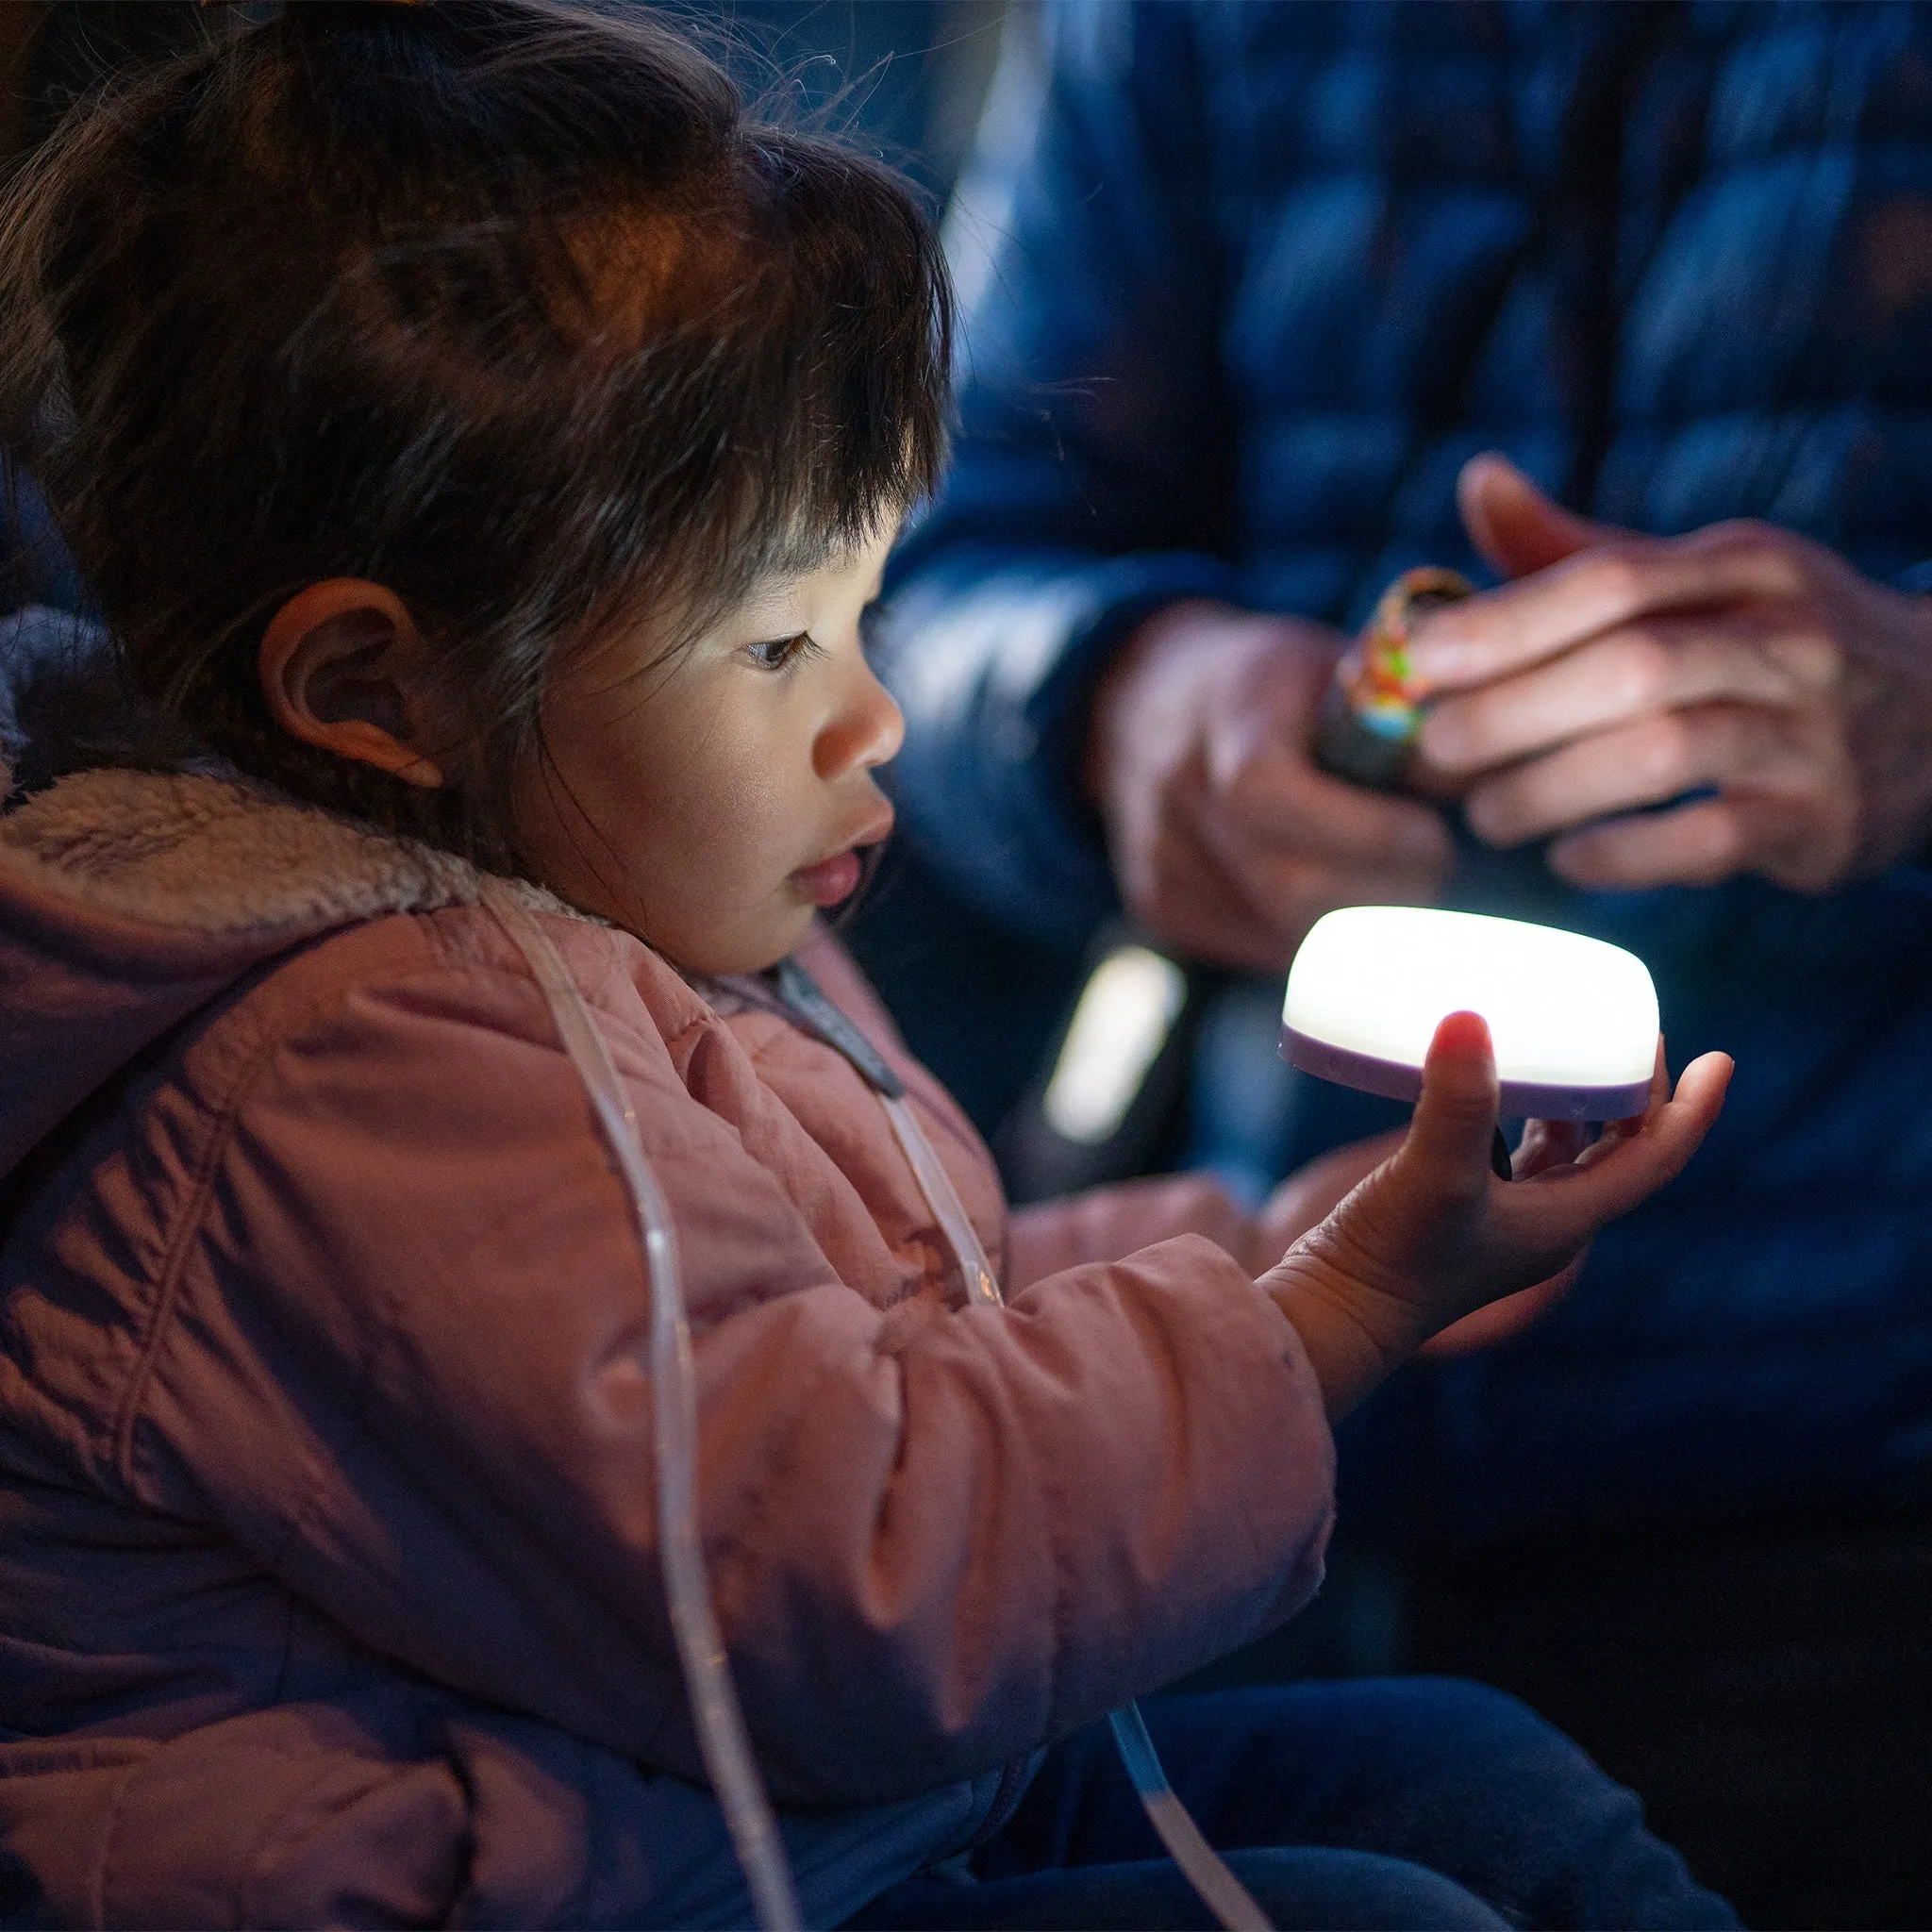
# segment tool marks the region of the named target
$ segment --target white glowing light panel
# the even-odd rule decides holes
[[[1659,1029],[1658,1001],[1648,970],[1634,954],[1594,939],[1532,924],[1438,909],[1359,906],[1328,913],[1312,927],[1292,962],[1284,1004],[1281,1051],[1293,1065],[1314,1074],[1387,1097],[1412,1101],[1421,1091],[1421,1066],[1437,1024],[1450,1012],[1474,1009],[1488,1022],[1495,1052],[1505,1117],[1598,1121],[1629,1117],[1645,1108]]]

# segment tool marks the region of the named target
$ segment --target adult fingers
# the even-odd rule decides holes
[[[1718,525],[1679,539],[1617,538],[1494,591],[1433,611],[1419,625],[1409,656],[1414,675],[1439,689],[1458,689],[1487,682],[1570,649],[1587,639],[1654,615],[1764,599],[1794,600],[1808,593],[1813,571],[1812,547],[1787,533],[1757,525]]]
[[[1190,958],[1262,973],[1284,973],[1310,924],[1337,906],[1351,903],[1405,903],[1433,895],[1439,876],[1329,867],[1246,837],[1196,799],[1163,815],[1158,826],[1115,860],[1126,905],[1141,924]]]
[[[1286,908],[1264,911],[1248,885],[1201,836],[1191,812],[1172,808],[1140,828],[1137,836],[1116,841],[1116,865],[1124,902],[1137,922],[1185,957],[1261,973],[1284,972],[1306,925],[1296,928]]]
[[[1856,856],[1856,798],[1825,794],[1799,797],[1742,793],[1694,801],[1669,811],[1615,819],[1567,834],[1549,846],[1546,859],[1553,872],[1573,885],[1591,890],[1644,890],[1666,885],[1710,885],[1749,871],[1796,891],[1825,891],[1840,882]]]
[[[1511,846],[1624,811],[1662,804],[1700,787],[1740,787],[1828,809],[1835,792],[1856,791],[1840,747],[1824,734],[1795,728],[1795,721],[1783,712],[1726,704],[1659,713],[1614,726],[1486,779],[1465,795],[1465,811],[1472,830],[1492,846]]]
[[[1439,896],[1447,870],[1447,858],[1440,865],[1390,867],[1387,863],[1341,865],[1309,857],[1284,841],[1254,838],[1238,826],[1204,827],[1204,839],[1217,864],[1235,878],[1252,911],[1297,943],[1314,919],[1340,906],[1354,904],[1429,904]]]
[[[1112,843],[1122,893],[1134,919],[1190,958],[1260,972],[1285,972],[1308,926],[1343,904],[1411,904],[1434,899],[1450,864],[1446,837],[1436,867],[1339,866],[1301,853],[1286,839],[1261,839],[1200,797],[1149,814]]]
[[[1774,613],[1752,609],[1693,619],[1661,618],[1626,625],[1583,642],[1561,656],[1434,704],[1424,724],[1420,747],[1426,765],[1451,777],[1481,772],[1653,712],[1720,701],[1776,706],[1797,704],[1832,679],[1839,658],[1811,609],[1782,606]]]
[[[1231,794],[1205,784],[1188,799],[1185,818],[1206,863],[1202,877],[1241,901],[1240,918],[1273,934],[1277,964],[1284,965],[1314,919],[1341,905],[1370,903],[1429,903],[1439,895],[1453,860],[1453,844],[1446,826],[1433,808],[1385,798],[1284,763],[1276,768],[1277,785],[1253,783]]]
[[[1503,576],[1512,578],[1534,573],[1592,545],[1625,533],[1572,513],[1544,494],[1524,472],[1499,454],[1487,451],[1467,460],[1457,477],[1457,490],[1458,510],[1473,543],[1486,561]]]
[[[1204,815],[1218,821],[1229,836],[1287,850],[1323,866],[1435,873],[1448,865],[1453,844],[1439,813],[1425,805],[1351,784],[1320,771],[1302,743],[1278,740],[1265,745],[1217,743],[1209,746]]]

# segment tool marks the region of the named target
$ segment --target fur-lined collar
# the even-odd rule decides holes
[[[239,777],[199,774],[153,774],[107,769],[70,775],[0,818],[0,863],[16,877],[108,919],[214,937],[293,937],[387,914],[478,903],[479,873],[469,862],[425,845],[388,836]],[[539,888],[521,884],[519,893],[535,908],[564,914],[572,909]]]
[[[35,1144],[128,1061],[249,971],[295,946],[371,919],[477,904],[482,876],[462,859],[370,829],[233,776],[99,769],[64,778],[0,817],[0,1183]],[[533,909],[581,917],[544,891],[512,882],[512,891]]]
[[[101,919],[210,939],[286,941],[380,915],[478,903],[479,874],[458,858],[314,808],[213,762],[173,774],[107,768],[78,773],[42,790],[0,818],[0,865],[16,886]],[[0,619],[0,797],[30,752],[22,699],[42,681],[70,683],[111,659],[111,641],[100,625],[64,612],[33,607]],[[519,890],[534,907],[562,914],[571,908],[526,885]]]

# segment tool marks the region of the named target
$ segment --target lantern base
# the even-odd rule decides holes
[[[1283,1024],[1279,1048],[1285,1060],[1302,1072],[1382,1097],[1413,1103],[1421,1095],[1421,1067],[1393,1061],[1335,1045]],[[1607,1087],[1578,1087],[1507,1080],[1501,1081],[1499,1115],[1508,1119],[1541,1119],[1585,1123],[1625,1119],[1644,1112],[1649,1103],[1649,1080]]]

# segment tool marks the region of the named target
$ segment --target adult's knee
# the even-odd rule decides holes
[[[1158,1740],[1185,1800],[1201,1805],[1209,1838],[1222,1846],[1321,1845],[1375,1854],[1438,1873],[1518,1923],[1549,1925],[1715,1926],[1737,1923],[1722,1901],[1697,1885],[1678,1856],[1646,1831],[1639,1799],[1604,1774],[1576,1744],[1513,1697],[1478,1684],[1420,1677],[1259,1688],[1151,1708]]]
[[[1320,1847],[1235,1851],[1226,1858],[1277,1932],[1303,1932],[1303,1928],[1336,1928],[1336,1932],[1373,1932],[1373,1928],[1391,1928],[1391,1932],[1497,1932],[1510,1923],[1474,1893],[1440,1873],[1404,1859],[1371,1852]]]
[[[1212,1932],[1214,1918],[1174,1863],[1164,1858],[1041,1870],[972,1885],[924,1875],[894,1888],[848,1922],[847,1932],[984,1932],[1021,1925],[1046,1932]],[[1237,1851],[1226,1859],[1277,1932],[1499,1932],[1509,1924],[1468,1891],[1442,1875],[1399,1859],[1352,1850],[1294,1848]]]
[[[1349,1728],[1391,1766],[1401,1764],[1404,1805],[1411,1828],[1377,1845],[1437,1869],[1520,1923],[1547,1925],[1730,1926],[1738,1922],[1724,1901],[1699,1886],[1676,1852],[1647,1831],[1639,1796],[1607,1776],[1574,1740],[1517,1699],[1486,1686],[1455,1679],[1409,1678],[1336,1687],[1355,1693]]]

